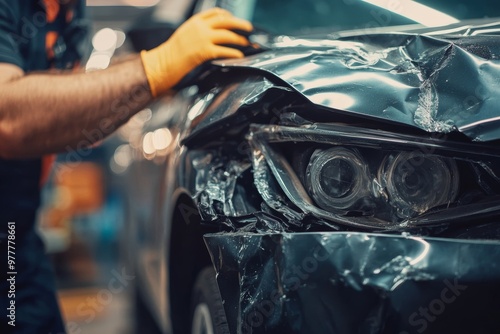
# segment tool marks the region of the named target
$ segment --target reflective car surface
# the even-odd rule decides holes
[[[242,60],[217,60],[194,71],[171,94],[136,116],[129,124],[129,142],[116,151],[132,157],[127,165],[129,237],[139,283],[139,294],[164,332],[184,333],[489,333],[499,329],[500,259],[500,152],[499,145],[500,55],[500,6],[490,1],[462,1],[451,3],[428,1],[238,1],[199,1],[194,11],[217,5],[253,21],[257,29],[249,39],[261,46]]]

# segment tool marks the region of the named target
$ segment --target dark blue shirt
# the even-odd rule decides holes
[[[16,65],[28,73],[34,71],[54,68],[63,69],[69,69],[76,65],[87,50],[88,23],[84,18],[85,1],[76,1],[76,5],[58,5],[69,1],[45,0],[0,0],[0,63],[7,63]],[[3,230],[8,221],[16,221],[19,227],[24,226],[28,229],[32,227],[36,211],[40,201],[40,187],[41,159],[17,160],[6,160],[0,159],[0,234]]]

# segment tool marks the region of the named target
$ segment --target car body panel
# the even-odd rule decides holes
[[[335,232],[249,234],[212,234],[205,238],[218,274],[218,281],[232,333],[453,333],[494,333],[498,328],[500,267],[497,262],[500,255],[500,243],[496,241],[473,241],[405,236],[392,236],[369,233]]]
[[[335,109],[420,128],[425,131],[446,133],[458,130],[474,140],[485,141],[500,139],[498,112],[500,89],[498,82],[500,75],[500,36],[454,36],[448,38],[414,34],[373,34],[362,38],[368,42],[362,42],[359,38],[334,40],[291,39],[276,43],[277,48],[241,60],[219,61],[215,64],[229,68],[255,69],[268,72],[284,81],[315,104]]]
[[[153,104],[146,110],[151,115],[139,123],[141,135],[132,139],[129,144],[133,151],[133,160],[127,171],[127,177],[130,187],[127,192],[128,200],[128,217],[132,230],[128,232],[132,241],[130,247],[138,279],[139,288],[153,311],[155,317],[162,331],[172,333],[172,326],[171,319],[166,315],[170,315],[169,295],[168,258],[172,224],[170,223],[176,199],[182,192],[178,179],[183,177],[183,168],[179,161],[179,131],[183,130],[187,113],[185,108],[191,104],[193,98],[192,94],[187,93],[174,96],[167,96]],[[155,131],[167,131],[168,137],[162,139],[161,150],[156,150],[154,145],[144,152],[144,134],[150,133],[151,140]],[[174,169],[179,172],[173,174]]]

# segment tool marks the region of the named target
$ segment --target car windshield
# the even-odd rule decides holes
[[[359,29],[420,23],[426,26],[440,26],[458,22],[459,20],[492,17],[500,17],[500,3],[496,0],[448,0],[442,1],[422,0],[416,1],[406,0],[269,0],[226,0],[225,6],[231,8],[234,13],[253,22],[255,26],[276,34],[288,34],[307,33],[326,28],[333,31]]]

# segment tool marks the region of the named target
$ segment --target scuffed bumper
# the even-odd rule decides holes
[[[500,242],[459,240],[365,233],[335,232],[259,234],[238,232],[205,235],[205,239],[218,275],[217,278],[231,333],[326,333],[489,333],[498,332],[500,325]]]

